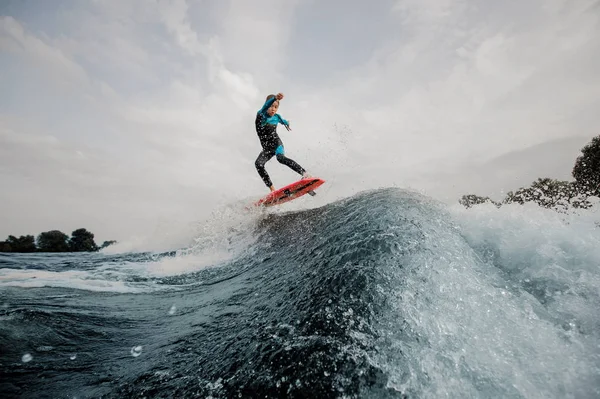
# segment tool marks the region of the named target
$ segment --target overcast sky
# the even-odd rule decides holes
[[[123,239],[174,220],[195,222],[220,205],[258,196],[267,192],[253,165],[261,149],[254,130],[254,116],[268,94],[280,91],[286,95],[278,112],[292,123],[292,133],[279,128],[288,155],[311,172],[329,181],[321,202],[379,186],[411,187],[446,202],[456,201],[462,194],[473,193],[498,197],[543,176],[567,179],[581,147],[600,131],[600,2],[596,0],[380,0],[376,1],[256,0],[105,0],[1,0],[0,5],[0,238],[57,229],[69,233],[80,226],[90,229],[99,239]],[[266,165],[277,187],[291,182],[298,176],[274,160]]]

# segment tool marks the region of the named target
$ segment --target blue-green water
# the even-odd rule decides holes
[[[394,188],[361,193],[320,208],[303,211],[228,215],[208,222],[192,246],[168,253],[0,254],[0,396],[4,398],[171,397],[293,397],[430,398],[449,397],[516,398],[600,398],[600,232],[593,212],[571,217],[532,207],[476,207],[469,210],[445,207],[419,195]]]

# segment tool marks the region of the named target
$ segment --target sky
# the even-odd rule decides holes
[[[600,1],[582,0],[381,0],[374,2],[347,0],[170,0],[1,0],[0,13],[0,238],[57,229],[68,233],[82,226],[95,233],[97,241],[126,238],[162,229],[168,224],[197,222],[220,206],[256,199],[267,192],[253,165],[261,149],[254,128],[254,117],[269,93],[285,93],[278,112],[291,122],[292,132],[279,129],[288,156],[325,181],[321,204],[367,189],[392,186],[415,190],[447,203],[455,203],[461,195],[474,193],[498,198],[541,177],[571,180],[570,172],[581,148],[600,132]],[[295,181],[298,175],[273,160],[266,166],[277,187]]]

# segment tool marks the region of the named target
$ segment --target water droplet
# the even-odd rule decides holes
[[[142,351],[142,346],[134,346],[136,347],[132,347],[130,352],[133,357],[137,357],[141,355]]]
[[[22,356],[22,362],[25,363],[30,362],[33,358],[33,356],[31,354],[27,353]]]
[[[70,360],[75,360],[77,356],[78,355],[74,354],[70,356]]]
[[[175,305],[172,305],[168,313],[170,315],[176,314],[175,313],[177,309]]]

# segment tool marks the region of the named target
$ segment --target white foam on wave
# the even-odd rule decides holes
[[[0,270],[0,286],[7,286],[29,288],[35,288],[48,287],[77,289],[89,291],[104,292],[133,293],[144,292],[148,290],[148,287],[143,287],[139,284],[131,284],[122,280],[108,279],[107,276],[99,272],[95,272],[71,270],[58,272],[30,269],[12,269],[6,268]]]
[[[393,301],[396,311],[389,315],[386,345],[391,345],[379,361],[390,373],[389,385],[403,391],[415,389],[424,397],[583,397],[596,391],[600,370],[600,337],[594,328],[600,321],[597,311],[600,306],[600,231],[597,227],[598,213],[594,209],[565,216],[533,205],[497,207],[484,205],[468,209],[458,207],[450,209],[454,220],[449,220],[437,214],[423,222],[427,250],[415,254],[410,264],[398,269],[398,277],[403,281],[402,289],[395,292]],[[550,290],[542,299],[528,284]],[[495,256],[488,259],[481,251],[485,246]],[[407,324],[398,329],[398,314],[402,315]]]
[[[165,289],[169,289],[168,285],[158,284],[156,280],[165,277],[182,275],[225,264],[252,246],[256,238],[252,232],[253,225],[261,215],[259,210],[243,208],[243,203],[218,207],[206,220],[196,223],[193,228],[189,227],[169,243],[161,243],[168,246],[176,242],[187,242],[185,248],[176,250],[174,256],[156,254],[149,257],[150,261],[139,261],[133,262],[112,257],[110,261],[100,264],[92,270],[78,270],[75,262],[72,270],[49,271],[45,270],[8,268],[0,269],[0,286],[10,286],[31,288],[38,287],[57,287],[78,289],[92,291],[100,291],[124,293],[137,293]],[[134,248],[150,247],[159,248],[151,241],[139,240],[109,247],[104,250],[104,254],[128,252]],[[33,256],[40,256],[40,262],[44,261],[41,254]],[[77,257],[75,253],[68,257]]]
[[[453,208],[453,212],[460,225],[462,233],[471,246],[476,248],[487,247],[492,251],[501,269],[513,274],[521,281],[527,284],[542,283],[548,301],[547,308],[558,316],[565,318],[577,318],[580,323],[579,327],[590,331],[600,326],[596,309],[600,309],[600,207],[563,214],[531,204],[520,205],[512,204],[498,208],[488,205],[478,206],[468,209]],[[581,303],[584,296],[586,303]]]
[[[510,204],[498,208],[489,204],[483,204],[467,209],[457,205],[451,209],[468,241],[475,246],[491,242],[502,258],[511,257],[522,260],[518,265],[533,269],[541,269],[553,264],[560,264],[571,270],[577,269],[595,271],[600,261],[600,207],[584,210],[577,210],[567,214],[540,207],[530,202],[524,205]]]
[[[256,209],[245,208],[246,203],[241,203],[219,207],[213,212],[209,218],[195,226],[193,243],[186,248],[178,250],[176,256],[167,256],[150,263],[129,265],[133,272],[152,277],[160,277],[175,276],[199,271],[212,267],[217,267],[230,261],[251,247],[256,240],[256,236],[252,232],[254,224],[261,216],[261,212]]]
[[[167,222],[163,221],[154,229],[143,234],[134,235],[120,241],[101,250],[102,253],[109,255],[130,253],[151,252],[165,252],[188,246],[193,243],[193,238],[196,233],[196,227],[195,223],[176,221]]]

